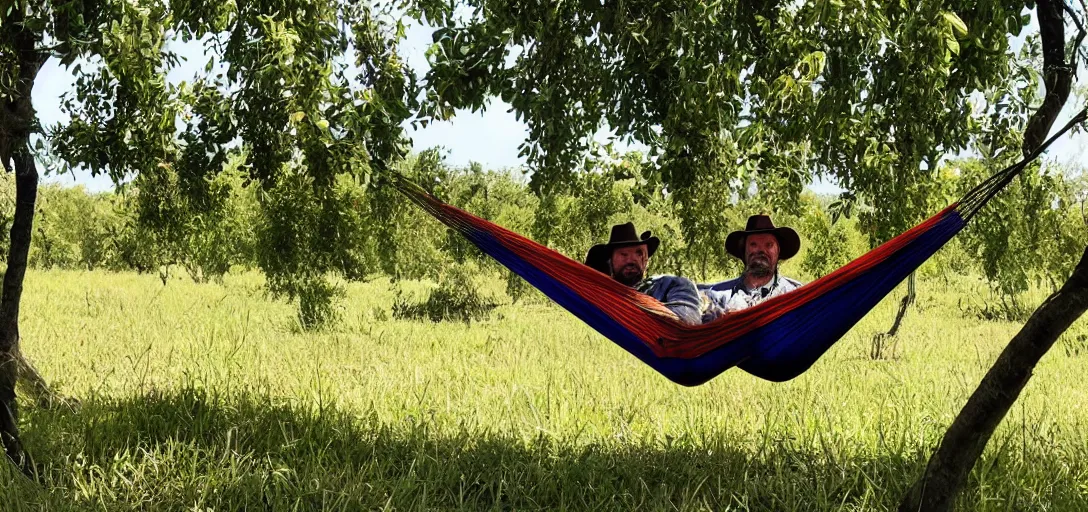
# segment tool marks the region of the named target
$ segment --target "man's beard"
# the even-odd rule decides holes
[[[644,274],[638,267],[632,264],[628,264],[620,269],[613,270],[612,275],[613,279],[627,286],[634,286],[643,280]]]
[[[749,275],[756,277],[767,277],[772,275],[774,270],[771,266],[769,257],[767,255],[760,253],[756,253],[750,257],[747,265],[745,271]]]

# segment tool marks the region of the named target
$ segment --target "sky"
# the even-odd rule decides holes
[[[452,120],[432,123],[425,128],[414,129],[406,122],[404,126],[416,152],[440,145],[447,150],[447,162],[454,166],[466,166],[471,162],[477,162],[490,169],[515,168],[522,166],[526,161],[518,156],[518,146],[529,136],[525,123],[517,120],[507,104],[495,97],[483,113],[459,112]],[[58,107],[62,95],[73,90],[74,77],[54,59],[50,59],[40,71],[33,92],[33,100],[43,127],[67,120]],[[199,42],[173,43],[170,48],[186,59],[168,74],[168,81],[176,84],[202,73],[208,58]],[[431,42],[430,29],[413,23],[408,28],[406,40],[402,42],[401,51],[412,68],[421,78],[429,68],[424,54]],[[1067,136],[1054,143],[1046,158],[1063,163],[1088,161],[1088,134],[1082,133],[1072,137]],[[89,191],[105,191],[114,189],[112,182],[105,176],[92,177],[87,171],[76,171],[59,176],[44,176],[44,181],[86,186]],[[1055,129],[1065,124],[1076,112],[1071,100],[1055,125]],[[833,193],[842,190],[832,184],[819,182],[809,187],[820,193]],[[621,143],[616,143],[617,150],[633,149]],[[608,133],[602,130],[596,138],[603,141]],[[1037,32],[1037,26],[1033,20],[1028,30]],[[1081,73],[1083,77],[1084,67],[1082,62]],[[1014,45],[1023,39],[1018,37]]]

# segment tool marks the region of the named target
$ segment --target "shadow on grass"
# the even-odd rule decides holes
[[[727,438],[679,439],[664,446],[625,442],[571,446],[542,436],[525,441],[503,433],[474,430],[440,434],[431,426],[414,420],[390,424],[332,409],[309,411],[243,393],[220,397],[201,390],[187,389],[167,394],[152,394],[135,400],[86,403],[80,411],[27,409],[24,425],[25,441],[43,471],[41,487],[9,480],[1,485],[0,510],[357,510],[383,508],[420,510],[633,509],[703,510],[891,510],[921,466],[921,457],[844,458],[790,447],[789,441],[772,442],[756,453],[741,450]],[[1041,481],[1010,476],[1008,489],[988,480],[985,496],[1005,504],[995,508],[1073,510],[1087,502],[1078,496],[1075,476],[1063,480],[1042,470]],[[976,481],[963,506],[971,510],[984,501]]]

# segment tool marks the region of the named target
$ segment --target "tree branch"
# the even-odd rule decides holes
[[[1022,151],[1025,156],[1029,154],[1042,144],[1067,100],[1071,90],[1073,70],[1065,60],[1064,0],[1038,0],[1037,9],[1043,48],[1043,60],[1044,82],[1046,93],[1043,103],[1030,119],[1025,130]]]
[[[1075,15],[1071,14],[1072,17],[1077,25],[1080,34],[1072,51],[1086,60],[1088,60],[1088,48],[1081,48],[1081,44],[1086,30],[1081,21]],[[1088,21],[1088,4],[1083,0],[1079,0],[1081,10],[1085,17],[1085,21]],[[1076,67],[1074,67],[1074,73],[1076,73]]]
[[[1086,34],[1085,27],[1071,6],[1063,2],[1063,6],[1078,29],[1078,34],[1072,47],[1072,55],[1070,61],[1070,66],[1075,74],[1078,67],[1077,58],[1079,54],[1078,52]],[[1088,7],[1084,7],[1085,5],[1083,0],[1081,0],[1082,9],[1085,8],[1085,13],[1088,14]]]

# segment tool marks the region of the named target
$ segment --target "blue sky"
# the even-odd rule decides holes
[[[518,147],[528,135],[527,127],[509,111],[509,105],[495,97],[484,113],[460,112],[452,121],[433,123],[426,128],[413,130],[406,122],[406,128],[416,151],[438,146],[446,147],[449,164],[463,166],[473,161],[481,163],[487,168],[511,168],[523,165],[525,160],[518,157]],[[62,94],[73,89],[74,78],[52,58],[40,71],[33,93],[33,100],[43,126],[65,121],[58,106]],[[428,70],[425,52],[431,41],[430,29],[412,24],[407,33],[407,39],[402,44],[402,52],[411,67],[421,76]],[[178,43],[170,47],[188,60],[169,73],[168,80],[175,83],[189,79],[202,72],[207,59],[200,43],[193,42],[186,44]],[[1088,136],[1082,133],[1072,137],[1065,137],[1053,145],[1047,158],[1066,163],[1088,161]],[[113,184],[104,176],[92,177],[85,170],[61,176],[45,176],[46,181],[83,185],[93,191],[113,190]],[[1076,112],[1072,100],[1057,123],[1062,126]],[[818,183],[811,187],[819,192],[835,192],[838,188],[828,184]],[[601,131],[597,138],[602,141],[607,132]],[[1037,30],[1033,20],[1032,30]],[[616,144],[621,150],[626,146]],[[1082,64],[1081,77],[1085,73]]]

